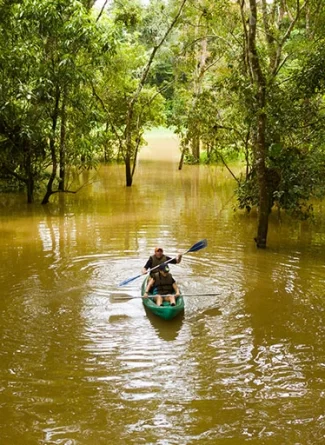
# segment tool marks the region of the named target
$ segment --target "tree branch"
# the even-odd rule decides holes
[[[158,44],[154,47],[152,51],[149,59],[140,79],[140,81],[137,89],[131,101],[134,103],[137,99],[145,83],[147,78],[153,61],[156,54],[159,49],[163,44],[178,20],[187,1],[188,0],[183,0],[180,6],[178,11],[173,20]]]
[[[245,0],[238,0],[238,2],[240,9],[242,24],[244,32],[244,48],[243,61],[246,68],[246,70],[249,76],[251,81],[253,80],[253,74],[250,68],[249,59],[249,37],[247,28],[245,15],[244,12]]]
[[[25,178],[21,175],[17,173],[13,170],[10,169],[7,165],[3,164],[2,164],[1,168],[2,168],[9,174],[14,177],[18,180],[25,183],[27,182],[27,179]]]
[[[112,129],[119,142],[119,145],[122,147],[123,142],[117,130],[110,117],[110,114],[106,107],[106,106],[103,100],[98,94],[92,82],[91,82],[93,94],[95,97],[100,103],[102,107],[106,114]]]
[[[279,43],[276,53],[274,64],[272,68],[272,75],[274,76],[277,74],[280,63],[281,56],[283,47],[285,43],[290,36],[293,29],[300,16],[301,13],[306,6],[307,2],[307,0],[304,3],[300,8],[299,4],[299,0],[297,0],[297,13],[295,17],[291,22],[285,34]]]
[[[108,0],[105,0],[105,2],[101,9],[101,10],[98,16],[97,15],[96,23],[98,22],[101,16],[102,15],[105,8],[108,2]]]
[[[217,156],[219,157],[223,164],[231,175],[239,185],[240,181],[239,180],[231,170],[225,161],[223,157],[220,153],[221,152],[217,152]]]

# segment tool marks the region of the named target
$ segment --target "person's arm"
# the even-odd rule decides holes
[[[143,298],[148,298],[148,294],[155,281],[154,278],[151,278],[147,283],[144,295],[143,294]]]
[[[152,265],[152,259],[150,256],[149,258],[142,270],[142,273],[144,274],[149,270],[147,269],[151,269]]]
[[[172,285],[175,292],[175,297],[179,297],[180,294],[179,289],[176,282],[174,282],[173,285]]]
[[[166,257],[166,261],[167,261],[171,264],[177,264],[177,258],[172,259],[171,257],[167,256]],[[172,261],[169,261],[170,260]]]
[[[168,262],[172,264],[179,264],[181,262],[182,256],[181,254],[177,255],[177,257],[173,259],[170,258],[172,257],[166,256],[166,260],[168,261],[169,260],[172,260]]]

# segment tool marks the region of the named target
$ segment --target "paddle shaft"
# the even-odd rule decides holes
[[[221,294],[219,293],[211,293],[207,294],[181,294],[180,296],[184,297],[203,296],[216,296]],[[120,296],[122,297],[114,297],[114,300],[127,300],[141,298],[145,298],[142,296],[124,296],[126,297]],[[162,295],[158,294],[154,295],[153,294],[149,294],[148,298],[156,297],[159,295],[162,297],[169,297],[174,295],[172,294]]]

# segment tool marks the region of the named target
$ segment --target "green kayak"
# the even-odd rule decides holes
[[[176,306],[171,306],[169,302],[164,301],[162,306],[157,306],[154,299],[155,298],[150,297],[142,299],[144,306],[151,312],[161,318],[166,320],[170,320],[176,317],[176,316],[184,311],[184,300],[181,294],[176,300]],[[144,295],[148,277],[142,283],[141,291],[141,295]]]

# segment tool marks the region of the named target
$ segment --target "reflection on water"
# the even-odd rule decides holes
[[[178,316],[166,323],[166,321],[160,318],[153,314],[145,307],[145,311],[148,319],[151,323],[153,327],[156,334],[162,339],[166,341],[172,341],[176,339],[180,331],[183,324],[184,317],[184,313],[179,314]]]
[[[324,344],[325,226],[321,205],[313,223],[292,221],[285,217],[280,223],[273,214],[270,223],[269,249],[257,252],[252,239],[255,234],[256,214],[246,215],[234,211],[233,183],[227,172],[215,167],[186,167],[180,173],[174,163],[140,161],[133,188],[125,189],[123,166],[102,167],[97,178],[75,196],[60,196],[47,207],[25,205],[20,199],[5,197],[7,205],[0,208],[0,276],[1,280],[0,331],[2,342],[0,366],[0,444],[92,444],[96,443],[151,444],[214,444],[224,439],[233,444],[242,444],[246,439],[256,443],[322,443],[325,435],[324,398],[325,348]],[[184,294],[219,294],[185,297],[185,315],[167,322],[145,311],[140,298],[118,301],[115,295],[140,296],[141,278],[120,289],[117,283],[138,274],[156,245],[161,244],[170,256],[185,251],[202,238],[208,238],[208,248],[184,256],[181,264],[172,266],[172,272]]]

